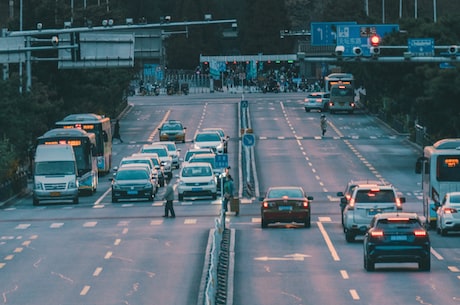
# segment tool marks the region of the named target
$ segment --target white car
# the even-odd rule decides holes
[[[172,167],[178,169],[180,166],[179,157],[180,159],[180,151],[182,151],[178,148],[177,147],[174,141],[163,141],[159,142],[155,142],[151,144],[157,144],[164,145],[167,147],[169,155],[171,156],[172,162]]]
[[[436,224],[437,228],[437,233],[443,235],[443,236],[447,235],[449,231],[460,231],[460,192],[450,192],[445,195],[442,201],[438,206],[437,211],[437,220]]]
[[[205,148],[209,148],[213,149],[214,152],[220,154],[224,153],[224,142],[218,132],[214,131],[200,131],[202,132],[197,132],[194,138],[193,143],[193,148],[196,149]]]
[[[164,172],[168,179],[172,179],[172,159],[170,155],[166,146],[162,144],[146,144],[141,147],[140,153],[156,153],[160,159],[162,163]]]
[[[211,164],[203,162],[199,162],[195,163],[184,163],[181,168],[177,188],[179,201],[183,201],[185,197],[211,196],[214,201],[217,197],[217,180],[213,172]]]
[[[224,153],[227,153],[228,151],[228,144],[229,136],[226,135],[224,129],[216,127],[207,127],[209,128],[204,128],[201,130],[206,132],[210,131],[214,131],[218,133],[221,137],[224,143]]]

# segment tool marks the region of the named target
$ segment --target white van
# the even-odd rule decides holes
[[[48,145],[38,145],[36,151],[34,162],[33,204],[37,205],[42,201],[58,201],[69,200],[76,205],[79,201],[78,196],[78,191],[77,168],[75,156],[72,146],[68,144],[50,144]]]

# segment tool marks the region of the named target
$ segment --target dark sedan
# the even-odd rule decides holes
[[[159,137],[160,141],[169,141],[180,142],[185,143],[186,133],[186,127],[184,127],[180,121],[174,120],[171,120],[164,122],[160,128],[159,129]]]
[[[417,262],[420,270],[429,271],[431,267],[430,245],[430,241],[428,233],[422,225],[423,221],[414,213],[393,212],[395,213],[381,213],[374,216],[371,222],[370,227],[364,238],[364,268],[368,271],[373,271],[375,268],[375,263],[390,263]]]
[[[138,167],[122,167],[118,169],[112,182],[112,202],[115,203],[119,201],[119,200],[142,199],[150,201],[153,201],[154,197],[154,182],[148,170],[144,168]]]
[[[311,202],[314,198],[311,196],[307,196],[305,192],[301,187],[291,186],[286,186],[284,187],[270,187],[267,191],[265,197],[260,198],[261,202],[261,227],[265,228],[272,223],[302,223],[306,227],[311,227]]]

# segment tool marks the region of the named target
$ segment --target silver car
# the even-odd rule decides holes
[[[460,231],[460,192],[450,192],[445,195],[441,203],[437,205],[437,233],[443,236],[447,235],[449,231]]]
[[[330,93],[328,92],[312,92],[307,95],[307,96],[304,101],[304,107],[306,112],[310,112],[312,110],[318,110],[322,112],[328,111],[330,98]]]

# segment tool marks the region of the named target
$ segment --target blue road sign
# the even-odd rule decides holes
[[[342,56],[356,56],[353,52],[353,47],[360,47],[362,51],[362,56],[370,56],[370,48],[369,37],[376,34],[382,37],[394,31],[399,31],[399,24],[374,24],[364,25],[358,24],[360,25],[337,25],[337,46],[344,46],[344,51]]]
[[[338,25],[343,25],[350,24],[348,25],[358,24],[355,22],[312,22],[310,26],[311,30],[311,46],[336,46],[336,29]]]
[[[255,145],[255,138],[254,134],[250,134],[246,133],[247,134],[244,134],[242,138],[242,142],[244,146],[250,147]]]
[[[408,47],[409,53],[410,51],[413,56],[421,56],[419,57],[428,56],[434,56],[434,39],[432,38],[409,38],[408,41]]]
[[[227,168],[228,166],[228,155],[226,154],[216,154],[215,159],[215,164],[216,168]]]

